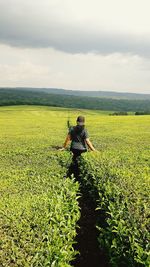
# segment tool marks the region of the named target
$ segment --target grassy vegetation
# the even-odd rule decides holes
[[[65,179],[67,169],[62,167],[61,162],[69,162],[70,159],[68,154],[59,154],[50,146],[56,144],[56,137],[59,141],[59,125],[54,124],[60,122],[61,112],[56,116],[55,111],[48,111],[40,108],[32,109],[18,107],[11,109],[1,109],[0,114],[0,125],[1,129],[0,140],[1,151],[0,158],[0,188],[1,193],[0,208],[1,212],[0,229],[1,242],[0,243],[0,266],[58,266],[62,267],[69,266],[69,262],[75,257],[76,253],[73,249],[73,244],[76,233],[76,223],[79,218],[79,209],[77,200],[78,184],[73,180]]]
[[[136,118],[133,116],[118,118],[93,118],[92,126],[90,130],[97,148],[101,152],[93,154],[85,155],[81,167],[81,177],[91,193],[97,200],[97,208],[105,211],[107,227],[103,228],[98,223],[99,233],[99,242],[106,247],[109,253],[112,265],[115,266],[122,264],[121,266],[150,266],[150,233],[149,229],[150,221],[150,148],[150,116]]]
[[[88,155],[84,156],[84,161],[82,161],[81,176],[85,185],[86,186],[97,203],[97,209],[103,210],[105,213],[106,224],[104,228],[99,221],[97,225],[99,232],[99,243],[106,248],[109,254],[109,257],[113,266],[149,266],[150,262],[150,244],[149,246],[150,236],[149,229],[150,221],[149,217],[150,211],[149,207],[150,201],[149,197],[150,187],[149,171],[148,171],[147,163],[143,162],[148,160],[149,155],[145,155],[145,159],[138,164],[130,157],[121,154],[121,152],[116,154],[105,152],[100,155]]]
[[[58,152],[54,147],[62,145],[67,131],[67,120],[69,115],[71,124],[75,123],[76,117],[80,114],[85,115],[90,136],[98,152],[86,153],[82,160],[81,170],[82,174],[81,178],[97,202],[97,207],[103,210],[106,215],[106,227],[104,228],[98,222],[100,243],[107,248],[113,266],[117,266],[121,263],[127,266],[143,266],[148,267],[150,263],[149,248],[150,241],[149,228],[150,201],[149,197],[150,187],[150,116],[108,116],[109,112],[85,110],[68,109],[33,106],[17,106],[13,107],[0,107],[0,146],[1,150],[0,159],[0,185],[2,197],[0,201],[1,218],[0,223],[0,233],[1,237],[0,250],[0,262],[2,266],[56,266],[61,267],[70,266],[70,261],[75,255],[72,245],[76,233],[75,228],[79,215],[79,210],[77,199],[80,185],[73,179],[64,179],[71,159],[69,152]]]

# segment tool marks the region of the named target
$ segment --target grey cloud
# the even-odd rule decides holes
[[[46,16],[38,10],[38,13],[30,12],[30,10],[24,9],[12,9],[11,11],[11,6],[6,5],[4,1],[0,1],[0,42],[14,46],[25,47],[52,47],[58,50],[74,54],[75,53],[85,53],[92,52],[104,54],[114,53],[118,52],[123,53],[127,53],[136,54],[144,56],[150,56],[150,39],[146,36],[140,36],[125,34],[116,34],[111,31],[106,33],[103,30],[96,27],[93,29],[88,25],[81,25],[81,23],[75,24],[70,21],[59,19],[59,17],[54,17],[53,13],[50,12],[50,15],[46,14]],[[15,1],[8,1],[9,5],[11,3],[15,3]]]

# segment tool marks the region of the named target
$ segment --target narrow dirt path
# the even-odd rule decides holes
[[[76,245],[73,247],[80,252],[80,255],[77,255],[76,260],[71,264],[75,267],[110,267],[109,263],[108,265],[108,260],[105,253],[103,249],[99,248],[98,239],[97,241],[98,233],[98,232],[95,226],[96,225],[97,215],[95,210],[95,206],[94,204],[88,195],[84,192],[83,192],[81,188],[82,197],[79,199],[79,203],[81,210],[81,216],[79,221],[78,224],[80,228],[77,230]]]
[[[78,251],[79,251],[80,254],[76,256],[76,258],[71,264],[72,266],[77,267],[111,267],[108,263],[108,259],[103,249],[99,247],[99,244],[97,239],[98,237],[98,231],[96,228],[97,216],[100,221],[101,219],[102,225],[104,222],[104,217],[99,211],[95,211],[96,206],[93,200],[90,196],[88,191],[84,186],[84,185],[80,179],[80,175],[78,166],[76,165],[71,165],[69,169],[68,174],[69,174],[73,173],[77,181],[79,181],[80,185],[80,190],[81,196],[79,199],[79,204],[81,211],[81,215],[80,219],[78,223],[79,228],[77,228],[76,244],[74,245],[74,249]]]

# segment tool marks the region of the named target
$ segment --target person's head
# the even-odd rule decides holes
[[[84,126],[85,122],[85,118],[82,116],[78,116],[76,121],[77,123],[77,125],[82,126]]]

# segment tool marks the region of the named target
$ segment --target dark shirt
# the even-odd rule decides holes
[[[71,139],[71,148],[69,149],[73,150],[71,149],[76,149],[82,151],[87,151],[86,139],[88,138],[88,133],[86,129],[82,126],[75,126],[70,128],[69,132]]]

